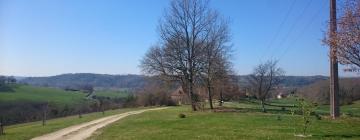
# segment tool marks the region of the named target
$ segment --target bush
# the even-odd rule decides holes
[[[182,118],[186,118],[186,115],[182,113],[181,113],[177,115],[179,116],[177,117]]]
[[[281,107],[281,111],[286,111],[286,108],[285,107]]]
[[[354,116],[352,112],[347,112],[349,113],[342,113],[342,116],[345,117],[353,117]]]
[[[163,106],[161,105],[168,106],[174,106],[177,104],[171,99],[170,94],[169,94],[165,91],[159,91],[149,90],[149,91],[137,94],[137,103],[142,106]]]
[[[317,120],[322,120],[322,119],[321,115],[320,115],[316,113],[314,114]]]

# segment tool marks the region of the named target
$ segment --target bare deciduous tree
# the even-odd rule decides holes
[[[212,100],[214,88],[216,81],[221,81],[228,75],[231,70],[231,64],[229,60],[231,48],[231,45],[226,44],[230,41],[230,35],[227,23],[225,21],[221,21],[219,22],[215,22],[216,25],[212,25],[212,28],[208,30],[211,32],[208,39],[205,47],[205,51],[203,55],[205,60],[204,67],[200,72],[201,78],[202,78],[204,82],[203,83],[207,89],[210,108],[213,109],[213,104]]]
[[[340,63],[345,64],[354,65],[360,68],[360,1],[356,0],[347,0],[343,9],[340,13],[341,13],[337,21],[337,26],[338,28],[336,33],[332,33],[328,30],[328,36],[325,37],[324,42],[326,44],[329,46],[333,45],[336,46],[336,54]],[[329,37],[332,36],[332,38]]]
[[[262,108],[263,112],[267,112],[266,111],[264,103],[265,101],[269,96],[270,94],[274,89],[280,82],[284,73],[282,69],[277,66],[277,61],[268,61],[266,62],[261,64],[255,67],[253,74],[250,75],[248,79],[251,86],[250,88],[252,92],[261,103]]]
[[[212,41],[211,37],[218,36],[214,34],[219,33],[227,27],[217,27],[220,25],[226,25],[215,11],[208,7],[208,1],[200,0],[172,0],[170,7],[160,22],[159,28],[160,38],[160,43],[150,48],[141,63],[142,70],[146,73],[154,75],[159,75],[168,80],[175,80],[181,82],[184,92],[187,92],[190,98],[193,111],[196,110],[197,95],[194,91],[195,84],[198,79],[200,79],[200,73],[204,71],[206,62],[205,56],[206,50],[210,44],[214,45],[223,44],[222,40],[214,40],[217,42],[210,42]]]

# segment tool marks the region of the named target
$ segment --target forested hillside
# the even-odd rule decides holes
[[[88,85],[94,86],[95,88],[99,89],[134,89],[138,88],[143,87],[145,80],[145,76],[139,75],[114,75],[100,74],[82,73],[78,73],[76,74],[64,74],[55,76],[45,77],[30,77],[21,79],[20,82],[35,86],[55,87],[60,88],[75,88],[79,86]]]
[[[25,83],[30,85],[39,86],[49,87],[68,88],[75,88],[79,86],[86,85],[91,85],[98,89],[131,89],[129,90],[135,89],[142,88],[145,84],[147,77],[142,75],[111,75],[103,74],[81,73],[75,74],[64,74],[55,76],[45,77],[30,77],[18,79],[21,83]],[[282,85],[286,87],[301,87],[309,85],[319,81],[329,79],[325,76],[285,76],[282,81]],[[248,75],[241,75],[237,76],[233,76],[234,80],[238,82],[241,87],[244,87],[248,85]]]
[[[309,85],[315,83],[315,82],[324,80],[328,79],[328,77],[318,75],[320,76],[286,76],[282,77],[281,83],[280,85],[287,87],[301,87]],[[241,76],[237,76],[240,84],[240,86],[246,87],[248,84],[248,80],[249,76],[247,75],[243,75]]]
[[[329,85],[330,81],[328,80],[321,80],[323,81],[318,81],[310,85],[304,87],[299,90],[297,94],[306,98],[314,102],[321,104],[329,104],[330,98],[330,89]],[[360,78],[341,78],[339,82],[339,94],[340,104],[344,105],[347,104],[351,104],[353,101],[360,100]]]

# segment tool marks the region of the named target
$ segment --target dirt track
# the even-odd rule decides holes
[[[167,107],[161,107],[163,108],[143,109],[145,110],[132,111],[119,114],[106,117],[95,120],[81,124],[68,127],[48,134],[30,139],[33,140],[84,140],[92,135],[92,133],[96,131],[98,129],[123,118],[130,115],[138,114],[142,113],[146,111],[157,110],[164,109]]]

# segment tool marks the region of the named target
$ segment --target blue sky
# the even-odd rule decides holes
[[[46,76],[67,73],[135,74],[141,74],[139,67],[139,62],[149,47],[158,41],[157,25],[159,19],[171,1],[165,0],[0,0],[0,75],[35,76]],[[255,65],[268,59],[280,59],[279,65],[285,70],[288,75],[329,75],[328,47],[322,46],[321,40],[326,29],[326,23],[328,19],[329,0],[211,0],[210,4],[212,8],[216,9],[231,21],[230,26],[232,34],[232,42],[234,46],[233,60],[235,71],[239,74],[249,74]],[[340,76],[350,75],[341,71]]]

